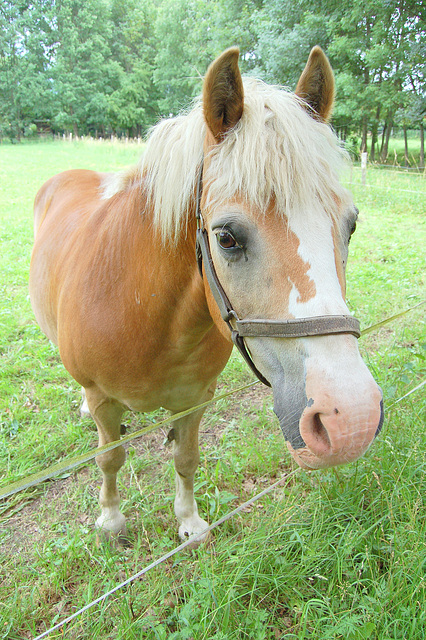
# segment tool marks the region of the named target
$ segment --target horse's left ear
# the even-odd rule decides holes
[[[243,112],[244,102],[244,93],[241,75],[238,64],[239,50],[236,46],[226,50],[209,66],[203,83],[203,107],[205,120],[215,139],[219,142],[227,131],[237,124]]]
[[[313,116],[325,122],[329,120],[334,104],[335,86],[334,75],[330,64],[327,57],[319,46],[315,46],[311,51],[305,68],[300,77],[295,90],[296,95],[304,99],[313,110]]]

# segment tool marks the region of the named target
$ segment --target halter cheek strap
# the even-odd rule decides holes
[[[204,264],[204,269],[207,280],[214,298],[219,308],[222,318],[226,323],[230,330],[232,339],[235,345],[252,371],[258,378],[263,383],[267,386],[271,386],[269,382],[256,367],[247,349],[243,339],[239,331],[234,329],[231,323],[231,319],[238,323],[239,319],[232,307],[230,302],[218,279],[212,260],[207,232],[204,228],[198,228],[196,239],[196,250],[198,262],[202,274],[202,264]]]
[[[197,209],[196,256],[201,275],[203,276],[203,264],[206,278],[223,319],[227,324],[231,332],[232,340],[248,365],[261,382],[270,387],[269,381],[263,376],[254,363],[244,341],[244,337],[295,338],[336,334],[351,334],[358,338],[360,337],[360,323],[356,318],[350,315],[330,315],[286,320],[240,319],[237,315],[219,280],[213,263],[207,231],[205,229],[200,207],[202,188],[202,167],[197,188]]]

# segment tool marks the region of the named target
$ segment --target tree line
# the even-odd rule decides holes
[[[329,57],[336,75],[337,99],[332,123],[343,139],[351,140],[365,150],[370,137],[370,158],[387,158],[389,137],[394,127],[419,129],[423,140],[423,122],[426,110],[425,69],[425,0],[308,0],[111,0],[17,0],[10,2],[3,0],[0,6],[0,137],[16,140],[41,131],[57,133],[71,132],[77,135],[141,135],[161,117],[178,113],[200,90],[200,79],[209,64],[223,49],[235,44],[240,47],[242,71],[294,89],[312,46],[320,44]]]

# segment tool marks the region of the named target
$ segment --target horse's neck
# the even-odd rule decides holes
[[[188,223],[176,241],[162,239],[159,230],[154,227],[152,210],[147,202],[144,192],[137,185],[117,196],[117,201],[109,204],[103,224],[105,225],[105,248],[106,258],[113,261],[112,269],[116,272],[120,265],[125,265],[126,273],[126,286],[129,290],[127,295],[133,295],[132,290],[140,292],[136,296],[150,304],[154,300],[166,315],[174,315],[180,309],[182,316],[178,324],[190,326],[198,325],[202,332],[212,324],[205,296],[204,285],[199,273],[195,253],[196,222],[195,217],[195,202],[189,213]]]

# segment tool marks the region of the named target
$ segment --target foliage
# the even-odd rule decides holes
[[[327,30],[327,20],[315,4],[304,0],[294,3],[289,0],[273,0],[265,5],[255,16],[255,21],[257,26],[258,40],[256,48],[257,62],[257,70],[270,82],[276,82],[288,86],[293,90],[303,69],[312,46],[319,45],[326,49],[328,41]]]
[[[267,80],[293,88],[313,46],[319,43],[329,55],[335,70],[338,94],[334,123],[344,139],[353,134],[360,136],[365,147],[367,131],[371,132],[373,157],[379,142],[383,160],[387,156],[389,138],[393,125],[421,127],[426,109],[424,66],[425,49],[424,4],[406,0],[348,0],[344,8],[335,0],[297,0],[237,0],[231,3],[224,0],[40,0],[24,2],[2,2],[0,11],[0,137],[18,140],[36,126],[39,131],[66,132],[103,136],[113,133],[140,136],[161,117],[178,113],[200,90],[200,79],[210,62],[226,47],[237,44],[241,51],[241,65],[244,72],[259,74]]]
[[[109,7],[104,0],[61,0],[55,18],[55,55],[52,70],[52,79],[56,92],[56,102],[58,110],[53,120],[53,126],[63,130],[72,130],[76,136],[81,130],[99,128],[104,134],[107,122],[108,99],[113,87],[117,83],[118,65],[112,60],[110,47],[111,39],[111,24],[109,18]]]
[[[426,438],[424,430],[426,405],[421,391],[397,401],[424,379],[426,358],[423,307],[360,339],[362,353],[384,393],[386,421],[382,432],[363,459],[346,467],[313,473],[299,472],[290,483],[216,530],[212,543],[192,554],[181,554],[87,612],[52,637],[104,640],[108,638],[147,639],[241,640],[245,639],[328,640],[423,640],[426,626],[425,555]],[[131,548],[96,547],[93,523],[98,513],[99,473],[94,463],[0,504],[0,638],[11,640],[33,637],[96,598],[178,544],[173,511],[173,471],[170,452],[163,444],[165,434],[159,432],[132,444],[120,475],[122,507],[130,522]],[[80,391],[61,365],[57,351],[37,328],[29,305],[27,283],[32,240],[31,213],[33,197],[40,184],[55,172],[77,166],[108,171],[136,162],[141,150],[139,145],[102,142],[25,142],[21,145],[3,145],[0,157],[0,274],[0,464],[2,485],[97,444],[93,422],[79,417]],[[350,184],[361,215],[351,243],[348,270],[348,303],[364,327],[419,302],[424,294],[424,256],[419,249],[425,242],[424,178],[420,175],[386,169],[369,169],[366,187],[362,187],[360,168],[355,165]],[[202,516],[214,521],[287,471],[291,463],[274,417],[270,392],[258,386],[250,394],[229,398],[209,408],[201,427],[202,457],[197,479],[197,498]],[[226,391],[247,382],[252,376],[240,358],[234,354],[220,379],[220,386]],[[132,431],[157,417],[127,415],[126,422]]]
[[[36,3],[27,3],[3,2],[0,7],[0,87],[0,137],[4,135],[19,140],[26,126],[35,121],[52,118],[52,96],[48,69],[52,43],[50,18],[51,14],[51,0],[40,0]]]
[[[344,125],[348,120],[353,127],[354,117],[358,119],[357,126],[363,129],[363,145],[365,149],[367,129],[372,131],[372,144],[371,153],[373,161],[379,124],[384,121],[389,135],[399,108],[405,114],[410,99],[422,97],[423,105],[419,112],[416,122],[420,122],[426,110],[426,101],[424,79],[424,59],[420,60],[416,52],[420,44],[416,42],[424,35],[421,20],[422,7],[410,2],[398,3],[372,0],[359,4],[353,0],[343,15],[337,14],[331,19],[330,30],[332,34],[329,51],[332,62],[339,61],[345,70],[345,75],[338,84],[343,98],[338,105],[344,105],[346,97],[349,103],[357,107],[351,114],[343,114],[336,111],[337,121]],[[386,159],[388,149],[382,140],[382,159]],[[356,97],[362,95],[362,105],[358,104]]]

